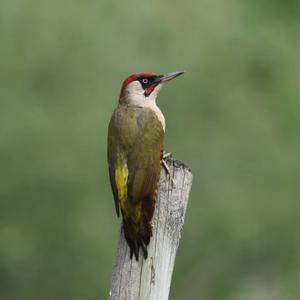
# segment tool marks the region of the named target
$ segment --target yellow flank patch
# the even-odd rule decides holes
[[[123,205],[127,197],[127,186],[128,170],[127,166],[124,162],[124,164],[116,166],[115,169],[115,180],[117,188],[118,196],[121,206]]]
[[[124,164],[117,164],[115,167],[115,180],[117,188],[118,196],[118,200],[119,200],[122,211],[124,217],[130,217],[136,224],[140,223],[142,206],[140,201],[133,203],[132,202],[128,200],[127,193],[128,168],[127,167],[126,163],[122,163]]]

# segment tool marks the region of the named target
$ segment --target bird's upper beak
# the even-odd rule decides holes
[[[157,76],[157,77],[155,81],[155,82],[160,83],[169,81],[185,73],[185,71],[175,71],[177,72],[172,72]]]

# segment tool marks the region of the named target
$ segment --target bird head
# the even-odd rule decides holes
[[[147,106],[155,103],[157,95],[162,86],[167,82],[183,74],[185,71],[178,71],[161,75],[157,75],[153,73],[146,72],[138,73],[131,75],[124,80],[122,85],[119,99],[119,103],[134,104],[141,106]]]

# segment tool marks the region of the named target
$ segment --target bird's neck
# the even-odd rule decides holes
[[[163,114],[160,109],[156,104],[154,101],[154,105],[150,106],[149,106],[155,113],[158,119],[161,123],[164,131],[165,131],[166,124],[165,123],[165,119]]]

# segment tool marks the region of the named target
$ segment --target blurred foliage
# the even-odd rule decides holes
[[[194,182],[183,234],[177,257],[171,290],[170,299],[256,300],[299,299],[300,257],[299,225],[300,165],[300,37],[300,2],[295,0],[213,1],[157,1],[69,1],[3,0],[0,5],[0,98],[1,102],[0,119],[0,298],[6,300],[105,299],[108,293],[118,237],[120,220],[116,217],[107,173],[106,150],[106,131],[111,112],[116,105],[121,82],[127,75],[139,71],[165,72],[184,69],[188,71],[186,75],[172,82],[161,92],[158,101],[167,119],[166,149],[193,168]]]

